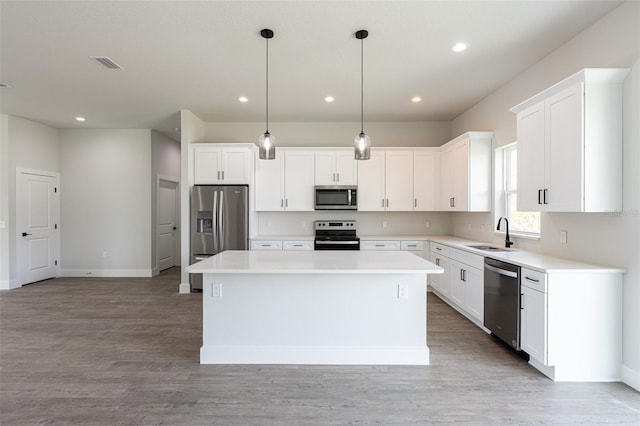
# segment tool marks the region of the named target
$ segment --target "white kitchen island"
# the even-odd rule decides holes
[[[366,252],[362,251],[226,251],[188,267],[189,273],[203,273],[203,342],[200,355],[200,364],[381,364],[428,365],[426,302],[427,274],[444,272],[441,268],[407,251]]]

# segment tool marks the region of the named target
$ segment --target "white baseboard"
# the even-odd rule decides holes
[[[337,347],[315,346],[202,346],[200,352],[200,364],[284,364],[307,365],[429,365],[430,353],[428,347]]]
[[[191,287],[189,283],[181,283],[179,286],[179,294],[189,294],[191,291]]]
[[[622,364],[621,372],[622,380],[623,382],[637,391],[640,392],[640,373]]]
[[[59,276],[62,277],[112,277],[116,278],[123,277],[152,277],[152,269],[61,269]]]
[[[0,280],[0,290],[9,290],[20,287],[21,286],[18,286],[16,281],[14,280]]]

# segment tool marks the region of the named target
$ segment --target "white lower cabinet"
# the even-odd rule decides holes
[[[314,242],[311,240],[283,240],[282,245],[282,249],[286,251],[288,250],[299,251],[310,251],[314,250]]]
[[[539,287],[531,284],[526,280],[527,275],[532,276],[531,272],[522,268],[521,297],[521,348],[525,352],[532,358],[546,365],[547,361],[547,296],[546,292],[540,291]],[[546,279],[546,276],[539,278],[537,277],[533,279]]]
[[[274,250],[281,251],[283,246],[281,240],[252,240],[250,244],[251,250],[269,250],[273,251]]]
[[[478,325],[482,326],[484,318],[484,257],[460,250],[454,249],[444,245],[431,242],[431,261],[444,269],[444,274],[430,274],[432,288],[440,298]]]
[[[309,251],[314,250],[314,244],[313,240],[306,240],[302,239],[300,240],[252,240],[250,246],[252,250],[291,251]]]

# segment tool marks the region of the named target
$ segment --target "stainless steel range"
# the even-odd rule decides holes
[[[315,233],[314,250],[360,250],[360,240],[356,233],[356,223],[354,220],[332,221],[319,220],[314,222]]]

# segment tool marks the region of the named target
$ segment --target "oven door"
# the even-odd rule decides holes
[[[314,244],[314,250],[360,250],[360,243],[359,238],[347,237],[349,238],[329,237],[316,237]]]

